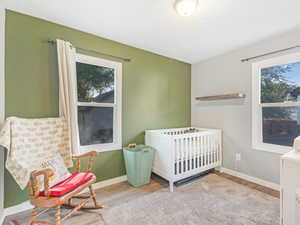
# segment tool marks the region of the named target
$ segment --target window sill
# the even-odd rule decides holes
[[[121,150],[122,148],[123,147],[119,144],[104,144],[100,145],[96,145],[82,146],[80,148],[80,152],[83,153],[91,151],[95,151],[100,153],[103,152],[108,152],[112,151]]]
[[[293,150],[293,148],[291,147],[283,146],[279,145],[265,144],[255,144],[257,145],[252,145],[252,148],[255,150],[259,151],[263,151],[271,153],[279,154],[282,155],[287,153]]]

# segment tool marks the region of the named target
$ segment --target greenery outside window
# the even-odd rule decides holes
[[[288,55],[282,56],[254,63],[252,67],[253,71],[252,94],[252,143],[254,149],[262,150],[279,153],[284,153],[291,150],[292,148],[294,138],[300,135],[300,52]]]
[[[122,144],[121,141],[121,108],[122,110],[121,101],[122,67],[121,63],[111,61],[85,55],[77,54],[76,65],[77,91],[77,115],[78,135],[81,151],[85,151],[96,150],[100,152],[116,150],[121,149]]]

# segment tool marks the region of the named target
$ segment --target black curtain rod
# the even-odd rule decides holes
[[[246,62],[254,59],[259,58],[270,55],[278,53],[285,51],[291,50],[297,48],[299,48],[300,46],[300,45],[295,45],[297,46],[294,46],[287,48],[274,51],[259,55],[256,56],[243,59],[241,59],[241,62]]]
[[[131,60],[130,58],[126,58],[118,56],[111,55],[106,53],[100,52],[94,50],[86,49],[76,46],[73,46],[77,49],[83,51],[92,53],[104,56],[106,56],[121,60],[126,62],[130,62]],[[56,41],[54,40],[48,40],[48,43],[52,44],[56,44]]]

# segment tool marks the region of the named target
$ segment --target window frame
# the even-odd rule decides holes
[[[280,145],[263,143],[263,139],[262,126],[263,125],[262,112],[263,107],[283,107],[300,106],[300,102],[293,102],[271,103],[261,103],[261,69],[278,65],[300,62],[300,53],[294,53],[286,55],[275,57],[270,59],[264,60],[257,62],[252,63],[252,149],[258,150],[281,154],[285,154],[293,149],[292,147]]]
[[[78,91],[77,82],[77,70],[75,75],[76,77],[76,86],[75,91],[76,101],[74,107],[74,111],[76,115],[76,122],[75,120],[76,128],[76,134],[78,142],[79,150],[80,153],[84,153],[89,151],[94,150],[98,152],[104,152],[118,150],[122,149],[122,63],[108,60],[78,53],[76,53],[76,62],[94,65],[104,67],[113,68],[115,72],[114,77],[114,87],[115,95],[114,93],[115,103],[106,103],[84,102],[79,102],[78,99],[77,89]],[[80,145],[79,131],[78,116],[78,106],[97,107],[113,107],[113,143],[101,144],[86,145],[84,146]]]
[[[3,124],[5,119],[5,22],[6,18],[5,13],[5,8],[2,6],[0,6],[0,126],[1,128]],[[5,165],[4,156],[4,151],[0,151],[0,218],[5,215],[4,214],[4,163]]]

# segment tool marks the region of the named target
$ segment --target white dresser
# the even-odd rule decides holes
[[[296,224],[300,224],[300,189],[299,187],[296,191],[296,196],[297,200],[296,207]]]
[[[280,181],[281,189],[281,197],[280,195],[281,202],[280,206],[281,214],[281,225],[300,225],[300,204],[296,197],[296,192],[298,188],[299,191],[300,185],[300,152],[292,151],[285,154],[281,157]]]

